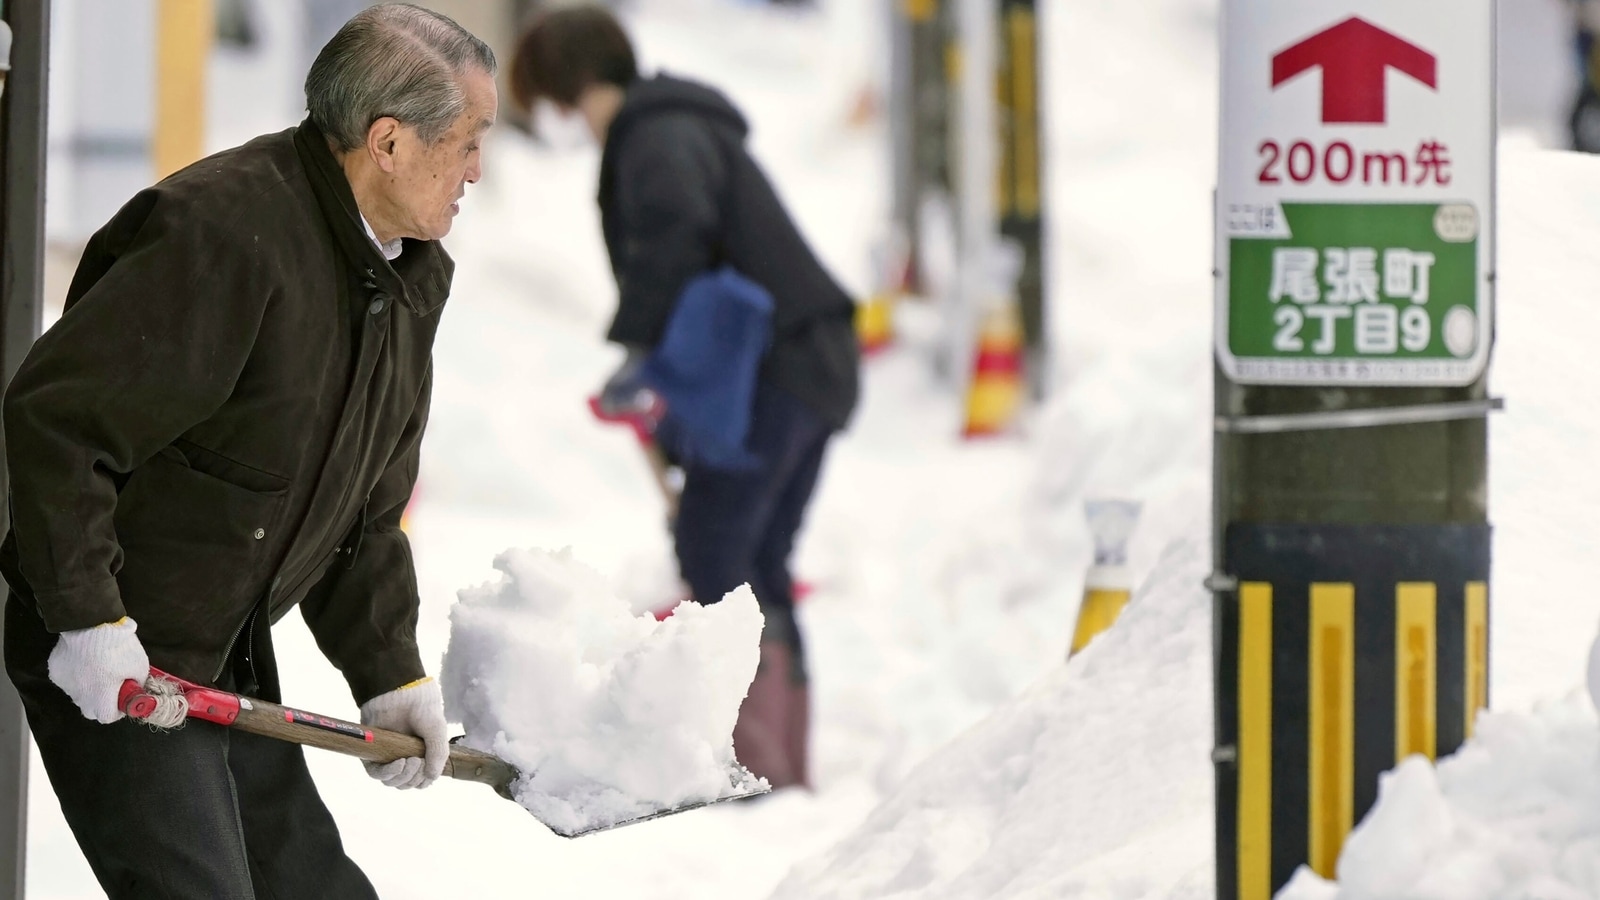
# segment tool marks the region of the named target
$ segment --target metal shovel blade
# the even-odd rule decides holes
[[[544,825],[554,833],[563,837],[574,838],[611,830],[625,826],[661,818],[727,801],[746,799],[771,792],[770,786],[755,778],[744,766],[736,764],[728,772],[731,792],[713,799],[697,801],[659,810],[610,823],[593,825],[573,830],[565,829],[541,820]]]

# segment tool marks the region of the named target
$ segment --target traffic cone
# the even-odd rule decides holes
[[[886,292],[877,291],[864,302],[857,306],[855,320],[858,342],[863,353],[870,356],[876,354],[888,346],[893,340],[893,310],[894,298]]]
[[[1022,403],[1023,391],[1023,343],[1019,316],[1015,303],[1009,302],[985,316],[979,333],[973,375],[968,388],[966,421],[963,436],[970,438],[1001,434],[1011,425]]]
[[[1142,506],[1136,501],[1088,501],[1085,506],[1095,544],[1094,561],[1085,579],[1085,588],[1068,657],[1075,655],[1087,646],[1094,638],[1114,625],[1131,597],[1131,577],[1126,565],[1126,547]]]
[[[871,252],[874,289],[870,297],[856,308],[855,325],[859,344],[864,354],[873,355],[890,345],[894,338],[894,308],[897,302],[910,288],[911,277],[909,245],[905,237],[897,231],[877,243]]]

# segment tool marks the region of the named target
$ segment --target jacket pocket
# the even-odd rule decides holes
[[[253,492],[268,494],[285,491],[289,486],[288,479],[242,463],[187,440],[179,438],[164,453],[173,458],[180,457],[183,464],[196,472],[208,475]]]
[[[287,481],[231,462],[214,454],[196,453],[192,460],[213,470],[194,465],[184,448],[167,448],[133,471],[120,492],[114,523],[123,558],[117,576],[125,608],[140,625],[140,636],[148,645],[220,651],[262,593],[273,547],[283,546],[276,533],[288,492]],[[242,484],[272,486],[263,491]]]

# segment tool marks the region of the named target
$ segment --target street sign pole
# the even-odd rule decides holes
[[[1214,554],[1218,898],[1267,899],[1303,864],[1330,878],[1347,834],[1375,801],[1378,776],[1412,753],[1442,757],[1470,736],[1475,713],[1487,704],[1489,531],[1487,505],[1487,381],[1493,335],[1494,197],[1494,0],[1423,0],[1398,6],[1377,0],[1315,0],[1290,6],[1265,0],[1223,0],[1221,137],[1216,205],[1216,404]]]
[[[42,318],[47,90],[50,3],[46,0],[7,0],[3,14],[13,33],[11,70],[0,107],[0,242],[4,245],[0,265],[0,386],[8,382],[39,332]],[[24,896],[28,799],[28,732],[20,701],[9,679],[0,676],[0,898],[19,900]],[[9,528],[4,504],[0,504],[0,534]],[[0,465],[0,497],[6,490],[5,469]]]

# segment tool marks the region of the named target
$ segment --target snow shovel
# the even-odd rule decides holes
[[[370,727],[191,683],[153,668],[150,678],[166,680],[176,686],[187,708],[184,716],[262,736],[332,751],[379,764],[424,755],[423,740],[414,736]],[[453,740],[443,774],[454,779],[484,783],[506,799],[515,801],[511,788],[521,774],[514,766],[494,755],[460,745]],[[574,838],[683,812],[720,802],[768,793],[768,786],[744,787],[731,795],[659,810],[612,823],[569,831],[543,822],[554,834]],[[148,720],[162,702],[173,702],[174,696],[152,691],[132,680],[126,680],[119,694],[119,708],[132,719]],[[730,775],[730,784],[751,784],[748,772],[738,765]]]
[[[669,525],[676,518],[680,491],[674,483],[671,471],[673,467],[655,438],[651,428],[640,415],[625,412],[619,413],[606,412],[598,396],[590,396],[587,402],[593,416],[601,422],[627,425],[632,429],[652,472],[665,504]]]

